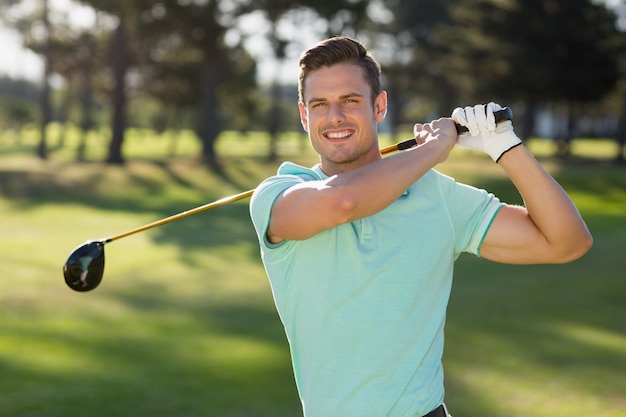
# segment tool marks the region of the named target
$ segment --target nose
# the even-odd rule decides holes
[[[336,125],[342,123],[345,119],[345,115],[342,108],[340,104],[336,103],[331,103],[328,108],[327,118],[330,124]]]

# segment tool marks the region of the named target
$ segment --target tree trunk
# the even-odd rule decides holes
[[[522,140],[526,140],[534,135],[535,125],[536,102],[532,99],[528,99],[525,104],[523,115],[520,121],[520,123],[516,123],[516,119],[514,114],[514,126],[517,133],[518,131],[518,135]]]
[[[280,94],[280,88],[277,82],[273,81],[271,88],[271,104],[269,114],[267,127],[270,141],[269,143],[268,162],[275,162],[278,158],[278,140],[281,127],[281,115],[279,102]]]
[[[618,151],[615,159],[615,163],[620,164],[620,165],[626,163],[624,154],[626,151],[626,107],[622,112],[619,122],[618,129],[616,136],[616,140],[618,147]]]
[[[218,70],[217,63],[207,54],[204,61],[201,76],[201,86],[202,92],[197,121],[197,133],[202,143],[201,157],[203,161],[213,167],[217,167],[217,160],[215,150],[215,143],[220,131],[219,123],[217,115],[218,104],[217,99]]]
[[[616,140],[618,147],[617,154],[615,159],[615,163],[622,165],[626,162],[625,158],[626,148],[626,95],[623,95],[622,100],[623,100],[622,107],[621,116],[619,120],[618,126],[618,130],[616,134]],[[623,51],[623,56],[626,56],[626,42],[624,42]],[[626,80],[626,73],[622,73],[622,81]]]
[[[86,49],[85,59],[80,63],[81,83],[81,120],[80,124],[81,132],[81,136],[77,152],[77,160],[82,161],[85,159],[85,153],[87,140],[89,131],[93,128],[93,102],[92,79],[93,60],[95,43],[91,34],[85,34],[82,40],[82,47]]]
[[[46,39],[43,52],[44,58],[44,68],[42,92],[40,105],[41,109],[40,140],[36,153],[42,159],[47,159],[48,155],[47,142],[47,128],[51,118],[50,91],[49,77],[51,70],[51,27],[48,14],[48,0],[43,0],[43,21],[46,32]]]
[[[112,136],[109,148],[109,153],[107,163],[114,164],[122,164],[124,161],[121,150],[124,139],[124,134],[126,126],[126,119],[125,115],[127,98],[126,95],[126,75],[128,67],[128,58],[126,46],[127,38],[123,18],[120,22],[115,32],[113,39],[112,48],[113,70],[115,83],[112,96],[113,111],[112,130]]]
[[[565,120],[565,125],[561,134],[557,141],[557,156],[563,158],[567,158],[571,156],[571,143],[575,135],[576,125],[575,105],[571,103],[566,103],[564,112],[563,112]]]

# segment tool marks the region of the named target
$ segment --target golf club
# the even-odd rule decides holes
[[[96,240],[89,240],[74,249],[67,259],[63,266],[63,272],[66,284],[72,289],[79,292],[89,291],[97,287],[102,280],[105,262],[104,245],[118,239],[159,226],[219,207],[250,197],[253,193],[254,189],[234,195],[197,207],[113,236]],[[381,149],[381,155],[397,151],[409,149],[417,144],[416,139],[413,138]],[[494,112],[496,123],[512,119],[512,112],[508,107]],[[458,134],[469,131],[464,126],[456,125]]]

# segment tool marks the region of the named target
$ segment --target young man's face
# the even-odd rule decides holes
[[[377,136],[377,123],[384,119],[386,112],[386,93],[381,93],[372,105],[371,90],[365,79],[362,69],[354,64],[338,64],[328,67],[324,67],[310,73],[305,81],[305,90],[304,103],[299,104],[302,125],[309,135],[312,146],[319,155],[323,171],[329,176],[370,163],[380,158]]]

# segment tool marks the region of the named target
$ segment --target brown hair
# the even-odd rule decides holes
[[[354,64],[362,68],[366,82],[370,85],[372,96],[372,103],[381,92],[381,69],[380,65],[361,43],[347,36],[338,36],[324,40],[303,53],[299,61],[298,89],[299,101],[304,104],[304,86],[306,78],[311,72],[321,68],[343,63],[347,63]]]

